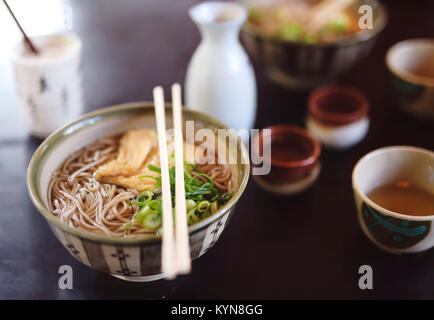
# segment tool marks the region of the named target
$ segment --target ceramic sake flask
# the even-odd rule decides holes
[[[199,28],[202,39],[192,57],[187,70],[185,85],[186,106],[191,109],[200,111],[209,114],[224,123],[229,127],[237,130],[242,129],[249,129],[253,127],[256,115],[256,86],[253,68],[245,51],[239,41],[239,33],[241,26],[247,17],[247,11],[245,7],[237,3],[225,2],[204,2],[190,8],[189,15]]]

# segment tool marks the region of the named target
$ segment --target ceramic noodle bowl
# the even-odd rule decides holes
[[[46,220],[54,234],[71,255],[86,265],[96,270],[108,273],[121,279],[133,281],[152,281],[165,277],[161,272],[161,238],[153,234],[145,235],[138,238],[112,238],[82,229],[70,227],[62,222],[50,212],[47,206],[47,192],[50,179],[53,173],[66,158],[74,151],[90,143],[99,138],[122,133],[128,130],[146,127],[155,128],[154,107],[149,103],[131,103],[102,109],[84,116],[60,129],[47,138],[36,151],[29,165],[27,177],[28,191],[35,206]],[[191,258],[196,259],[209,250],[217,241],[230,220],[235,205],[245,188],[249,175],[248,153],[242,143],[238,143],[236,150],[240,163],[231,165],[234,187],[234,193],[230,200],[211,216],[189,227],[189,236],[191,251]],[[195,120],[195,128],[227,128],[226,126],[210,117],[195,111],[183,109],[183,120]],[[167,105],[166,109],[167,127],[172,128],[172,112]]]

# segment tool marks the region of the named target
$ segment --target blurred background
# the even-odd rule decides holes
[[[434,149],[434,125],[398,112],[385,62],[385,54],[390,46],[403,39],[434,36],[434,1],[383,0],[388,10],[389,21],[370,54],[338,80],[342,83],[354,86],[364,92],[371,102],[371,128],[365,140],[355,148],[347,152],[324,151],[322,172],[317,184],[298,198],[278,199],[262,191],[251,181],[239,203],[232,222],[215,248],[193,265],[195,273],[164,285],[166,290],[152,292],[152,287],[118,281],[80,265],[55,241],[46,223],[33,207],[26,193],[25,176],[28,162],[41,140],[31,137],[21,117],[10,56],[12,48],[22,35],[0,1],[0,102],[0,204],[0,298],[143,298],[147,297],[202,298],[434,298],[434,256],[431,252],[403,257],[387,255],[376,248],[362,235],[356,220],[350,178],[353,166],[362,155],[378,147],[400,144]],[[9,4],[30,36],[65,30],[70,30],[78,34],[83,41],[84,100],[87,111],[119,103],[142,100],[152,100],[152,87],[161,85],[168,89],[173,82],[184,83],[188,62],[200,40],[200,35],[186,11],[200,0],[94,0],[90,1],[54,0],[9,0]],[[258,110],[255,129],[279,123],[304,125],[307,93],[294,92],[271,83],[266,77],[262,66],[254,60],[258,94]],[[71,265],[79,274],[74,292],[59,291],[57,285],[59,261]],[[362,264],[371,264],[377,271],[375,293],[361,292],[357,286],[357,269]],[[22,227],[13,235],[14,221],[21,221]]]

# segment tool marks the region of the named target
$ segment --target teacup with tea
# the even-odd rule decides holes
[[[422,118],[434,120],[434,39],[412,39],[401,41],[390,48],[386,56],[386,63],[392,76],[392,85],[395,90],[397,101],[403,111],[413,114]]]
[[[353,170],[352,181],[354,193],[358,214],[359,222],[363,231],[369,239],[382,249],[392,253],[407,253],[423,251],[434,246],[434,152],[420,148],[405,146],[395,146],[378,149],[369,153],[360,159]]]

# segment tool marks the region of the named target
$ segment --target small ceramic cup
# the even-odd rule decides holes
[[[407,180],[420,187],[432,192],[434,198],[434,152],[420,148],[405,146],[392,146],[378,149],[369,153],[360,159],[353,170],[352,183],[358,215],[358,220],[365,235],[381,249],[394,254],[419,252],[434,247],[434,232],[433,228],[434,214],[430,216],[414,216],[397,213],[386,209],[378,205],[368,198],[367,194],[377,187],[400,180]]]
[[[33,37],[32,40],[40,51],[39,55],[35,55],[29,52],[23,40],[17,44],[12,53],[12,61],[14,68],[18,94],[22,107],[21,112],[32,134],[40,138],[44,138],[63,125],[80,115],[84,109],[81,62],[82,45],[79,37],[71,33],[59,33]]]
[[[434,39],[412,39],[400,42],[391,47],[388,51],[386,57],[386,63],[392,76],[392,85],[395,90],[398,103],[402,110],[424,118],[434,120]]]
[[[306,127],[311,134],[321,142],[324,146],[336,149],[346,149],[360,142],[367,134],[369,127],[369,118],[368,116],[369,104],[368,100],[363,93],[356,89],[351,87],[334,85],[327,85],[314,90],[311,94],[308,100],[308,114],[306,118]]]
[[[263,162],[268,162],[271,168],[269,174],[265,175],[253,175],[253,177],[260,187],[268,191],[277,195],[288,195],[300,193],[312,185],[319,175],[321,166],[320,161],[321,146],[318,141],[314,138],[304,129],[296,126],[288,125],[277,125],[266,128],[271,130],[271,154],[263,154],[264,134],[264,129],[254,138],[253,145],[253,152],[263,158]]]

